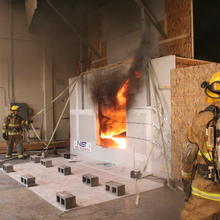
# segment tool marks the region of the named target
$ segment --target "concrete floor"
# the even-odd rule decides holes
[[[56,217],[61,213],[60,211],[51,205],[23,186],[16,181],[11,178],[7,175],[0,171],[0,219],[3,220],[55,220],[60,218]]]
[[[26,161],[20,164],[14,164],[14,168],[15,172],[8,173],[8,175],[20,183],[22,175],[31,174],[36,178],[36,186],[28,188],[32,191],[54,206],[62,211],[66,210],[56,202],[56,193],[59,192],[65,191],[76,196],[76,200],[77,206],[82,207],[90,206],[96,204],[119,198],[111,193],[105,191],[105,182],[114,181],[125,184],[126,196],[132,195],[136,193],[136,191],[134,179],[130,179],[130,169],[124,167],[120,167],[112,164],[105,167],[101,161],[90,160],[75,156],[70,159],[65,159],[62,157],[49,157],[46,159],[52,160],[53,167],[46,168],[39,163],[28,162]],[[153,181],[143,178],[138,181],[138,186],[139,192],[143,192],[162,187],[163,183]],[[99,185],[95,187],[90,187],[87,185],[82,183],[82,175],[89,173],[99,177]],[[57,172],[60,165],[66,165],[71,167],[72,174],[65,176]],[[73,163],[72,161],[78,161]]]
[[[0,171],[0,220],[63,220],[67,219],[80,220],[119,220],[123,219],[130,220],[178,220],[180,210],[183,204],[183,193],[180,191],[174,191],[165,186],[161,188],[142,193],[139,207],[135,206],[135,197],[134,195],[86,207],[87,208],[77,208],[63,213],[35,194],[25,187],[21,185],[4,173]]]

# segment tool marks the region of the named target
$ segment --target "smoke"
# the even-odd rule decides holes
[[[119,90],[126,80],[129,80],[129,84],[128,89],[126,93],[127,101],[127,108],[129,108],[133,101],[135,96],[139,90],[141,86],[140,87],[141,80],[144,80],[144,76],[146,73],[145,67],[145,63],[147,63],[147,57],[149,57],[147,53],[149,44],[147,40],[146,34],[143,34],[138,48],[135,55],[132,63],[129,69],[126,73],[122,74],[119,70],[111,73],[104,74],[100,74],[100,72],[94,73],[94,78],[91,83],[90,90],[92,97],[94,103],[102,104],[107,106],[110,105],[116,105],[115,100],[116,95],[118,90]]]
[[[124,75],[119,71],[113,71],[113,72],[105,74],[100,74],[100,72],[96,73],[95,74],[91,84],[90,89],[92,96],[93,101],[94,103],[98,103],[102,105],[109,106],[115,106],[117,105],[115,97],[116,97],[117,92],[122,85],[128,77],[128,74]]]
[[[130,68],[128,72],[129,86],[129,88],[127,94],[127,109],[131,105],[135,96],[138,92],[141,87],[140,82],[141,84],[141,81],[146,79],[146,74],[148,74],[146,66],[150,57],[149,52],[149,41],[147,33],[146,32],[142,34],[142,37],[140,43],[133,61]]]

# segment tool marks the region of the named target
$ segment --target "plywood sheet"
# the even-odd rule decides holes
[[[178,57],[176,57],[176,68],[182,68],[187,67],[200,65],[212,63],[212,62],[201,60],[193,59]]]
[[[180,170],[181,172],[181,157],[182,147],[185,140],[187,129],[191,124],[192,120],[199,111],[203,110],[206,105],[205,100],[205,96],[204,91],[200,86],[203,81],[208,81],[214,72],[220,71],[220,64],[213,63],[211,64],[206,64],[202,65],[176,69],[171,71],[171,109],[172,139],[172,178],[177,179],[181,178]]]
[[[160,21],[166,31],[168,38],[167,40],[160,39],[160,56],[171,55],[177,55],[183,57],[192,58],[194,53],[193,42],[193,21],[192,14],[193,16],[192,9],[192,0],[165,0],[165,13],[166,15],[164,21]]]
[[[181,35],[186,34],[191,32],[191,0],[166,0],[165,2],[165,6],[167,25],[167,33],[169,38],[172,38]]]
[[[184,38],[170,41],[166,43],[160,44],[159,51],[160,49],[160,55],[162,56],[171,55],[175,55],[183,57],[192,58],[192,43],[191,36],[189,36]]]

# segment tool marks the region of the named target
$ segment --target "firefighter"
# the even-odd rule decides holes
[[[18,157],[20,159],[24,158],[23,151],[23,126],[27,125],[33,121],[26,121],[21,118],[18,114],[20,107],[16,105],[14,105],[10,107],[10,115],[7,116],[4,121],[3,125],[2,134],[3,138],[7,141],[7,154],[4,156],[7,158],[12,158],[13,146],[16,145]]]
[[[220,177],[219,173],[220,167],[220,72],[216,72],[211,78],[209,82],[203,82],[201,86],[204,88],[206,96],[206,101],[210,104],[193,119],[191,127],[189,127],[187,134],[187,140],[182,155],[182,178],[184,189],[186,196],[186,201],[183,209],[181,213],[181,220],[209,220],[220,219]]]

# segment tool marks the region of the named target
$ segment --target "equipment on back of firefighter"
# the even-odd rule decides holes
[[[220,169],[220,119],[220,110],[217,106],[211,105],[203,111],[211,111],[214,115],[212,119],[207,123],[206,128],[207,144],[206,142],[207,148],[207,152],[205,155],[204,152],[200,151],[200,153],[205,162],[205,164],[198,164],[198,171],[199,175],[203,177],[204,179],[214,181],[212,182],[220,183],[220,177],[219,179]]]
[[[205,89],[205,93],[208,97],[207,98],[207,102],[210,103],[214,102],[216,99],[220,99],[220,72],[218,72],[214,74],[213,75],[210,80],[209,82],[205,81],[201,84],[201,87]]]

